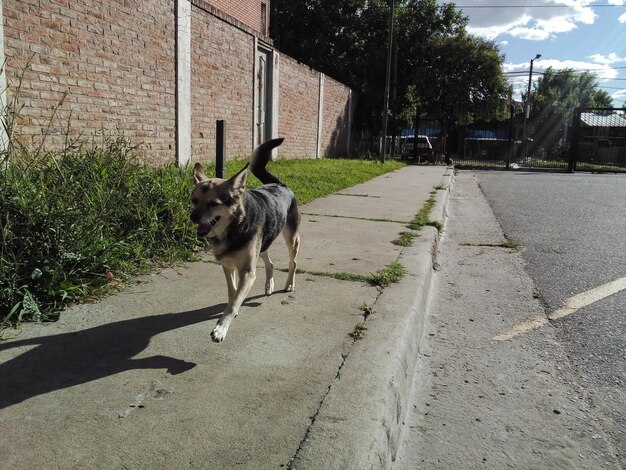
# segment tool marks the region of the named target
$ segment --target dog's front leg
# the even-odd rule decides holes
[[[232,302],[236,292],[237,278],[236,270],[232,266],[222,265],[226,280],[228,292],[228,303]]]
[[[225,337],[232,321],[238,314],[239,309],[249,292],[256,278],[255,269],[257,264],[252,262],[253,266],[250,265],[234,274],[238,276],[238,283],[232,299],[230,299],[226,308],[216,326],[211,333],[211,337],[214,342],[221,342]]]

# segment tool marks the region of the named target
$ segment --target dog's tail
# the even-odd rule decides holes
[[[264,184],[274,183],[284,185],[281,181],[267,170],[266,167],[271,158],[272,150],[280,145],[284,140],[284,138],[277,138],[265,142],[256,148],[252,156],[250,164],[250,170],[254,176],[255,176]]]

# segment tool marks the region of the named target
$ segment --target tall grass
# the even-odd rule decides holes
[[[13,322],[26,319],[39,320],[54,319],[65,301],[83,297],[98,288],[142,271],[155,261],[189,259],[196,243],[195,232],[188,222],[188,199],[191,189],[191,177],[188,170],[171,165],[155,169],[141,165],[135,160],[134,147],[127,139],[108,139],[101,145],[85,151],[50,153],[33,158],[8,159],[0,171],[0,318]]]

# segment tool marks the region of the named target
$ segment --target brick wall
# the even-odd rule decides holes
[[[256,32],[262,35],[266,35],[269,28],[270,0],[205,0],[210,4],[227,14],[235,18]],[[261,18],[262,4],[266,4],[265,32],[261,30]]]
[[[83,0],[4,0],[4,44],[7,61],[6,75],[10,86],[17,87],[18,77],[22,75],[20,95],[23,105],[19,121],[19,130],[25,140],[41,140],[43,130],[51,121],[50,136],[46,141],[48,146],[58,145],[64,138],[64,129],[71,118],[71,138],[81,134],[85,138],[119,130],[144,144],[145,158],[153,164],[171,160],[174,150],[175,114],[175,48],[174,0],[111,1]],[[62,99],[66,94],[52,122],[53,109]]]
[[[350,98],[350,90],[346,86],[325,75],[324,80],[323,121],[320,142],[320,149],[323,156],[334,157],[347,157],[349,132]]]
[[[250,155],[253,143],[253,89],[254,67],[254,37],[209,14],[206,10],[194,5],[192,11],[192,155],[194,159],[206,160],[215,158],[215,124],[217,119],[226,120],[226,157]]]
[[[176,25],[175,0],[3,0],[4,49],[7,60],[6,74],[9,85],[9,99],[20,82],[21,113],[18,122],[20,139],[40,142],[47,132],[46,149],[55,149],[65,144],[65,129],[69,127],[69,137],[88,141],[103,134],[124,135],[140,145],[143,160],[153,165],[176,161]],[[193,160],[210,160],[215,158],[215,121],[223,118],[227,123],[226,153],[228,158],[250,155],[253,145],[255,36],[260,41],[267,42],[242,22],[217,9],[219,1],[191,0],[191,127],[190,131]],[[319,73],[281,53],[278,82],[278,134],[287,138],[278,154],[289,157],[315,157],[318,144]],[[344,155],[348,88],[326,77],[323,110],[323,125],[320,144],[321,155]],[[238,5],[251,5],[257,2],[229,1],[224,3],[232,11]]]
[[[279,154],[294,157],[312,157],[316,156],[317,146],[318,111],[319,103],[319,72],[304,65],[285,55],[280,55],[279,103],[279,118],[278,132],[280,136],[285,137],[285,141],[279,149]]]

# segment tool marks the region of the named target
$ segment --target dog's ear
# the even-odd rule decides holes
[[[233,196],[242,194],[245,190],[245,186],[247,178],[248,170],[248,163],[246,166],[236,174],[229,179],[230,189]]]
[[[196,184],[203,181],[207,181],[209,179],[204,172],[202,167],[200,163],[196,163],[194,167],[193,175],[194,181],[195,185]]]

